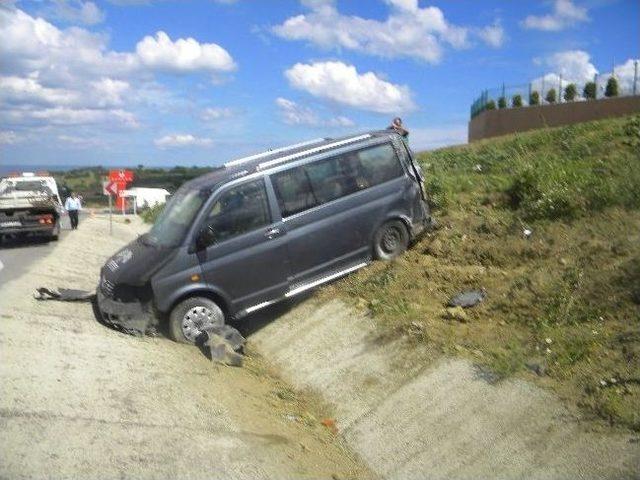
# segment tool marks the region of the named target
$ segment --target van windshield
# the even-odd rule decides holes
[[[198,212],[208,197],[210,192],[206,190],[179,189],[169,201],[158,217],[147,237],[149,241],[155,245],[166,247],[172,247],[179,246],[182,242],[189,228],[193,222]]]

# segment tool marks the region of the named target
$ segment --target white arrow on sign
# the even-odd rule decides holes
[[[106,195],[118,195],[118,184],[115,182],[111,181],[109,182],[105,182],[103,185],[103,193]]]

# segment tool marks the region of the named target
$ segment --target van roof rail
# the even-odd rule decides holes
[[[372,134],[364,134],[334,142],[328,144],[305,150],[269,161],[261,163],[257,166],[257,171],[263,170],[272,166],[311,154],[321,152],[333,148],[349,144],[372,137]]]
[[[319,138],[279,148],[265,151],[261,153],[245,157],[228,162],[223,165],[228,168],[234,166],[240,165],[244,163],[275,154],[284,152],[298,148],[308,146],[319,143],[324,142],[328,140],[327,138]]]

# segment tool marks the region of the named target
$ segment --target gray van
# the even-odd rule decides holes
[[[168,317],[170,335],[175,341],[193,343],[201,332],[211,326],[235,319],[364,267],[374,259],[392,259],[404,251],[411,240],[430,223],[422,175],[403,139],[390,129],[335,139],[317,139],[232,161],[208,174],[185,183],[172,197],[150,231],[133,241],[110,258],[103,267],[97,291],[98,306],[104,321],[130,333],[143,333],[160,318]]]

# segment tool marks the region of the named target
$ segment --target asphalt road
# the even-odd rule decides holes
[[[53,249],[57,242],[50,242],[38,237],[28,237],[3,240],[0,244],[0,285],[17,278],[29,269],[32,264],[49,254]],[[70,233],[70,225],[68,215],[62,216],[62,228],[59,242],[64,240],[66,236]],[[79,228],[82,228],[83,215],[81,215]]]

